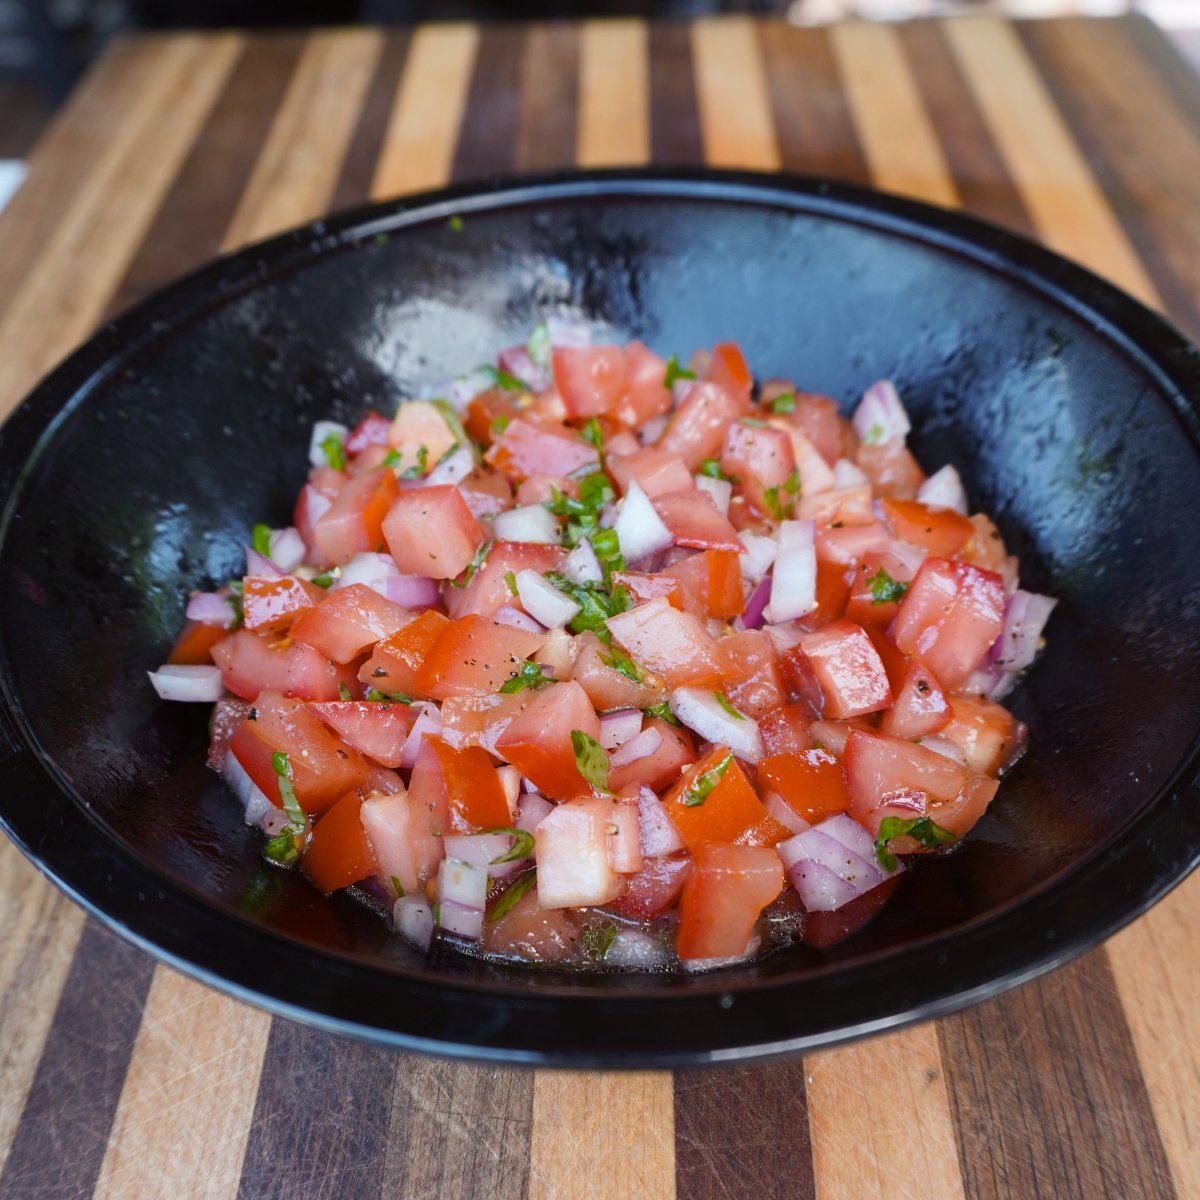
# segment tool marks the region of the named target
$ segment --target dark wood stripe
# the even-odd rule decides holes
[[[1041,1197],[1078,1197],[1083,1200],[1170,1200],[1177,1194],[1106,955],[1098,951],[1048,976],[938,1023],[939,1038],[955,1121],[967,1200],[1030,1200]]]
[[[388,34],[363,104],[359,121],[344,161],[340,178],[329,207],[332,211],[365,203],[369,197],[373,176],[394,104],[399,83],[407,56],[410,39],[409,33],[396,31]]]
[[[675,1139],[677,1196],[690,1200],[727,1200],[731,1197],[755,1196],[759,1200],[813,1200],[816,1195],[803,1062],[794,1062],[716,1071],[680,1071],[675,1074]]]
[[[95,1188],[154,969],[154,960],[89,920],[78,944],[0,1180],[0,1196],[25,1199],[89,1196]]]
[[[765,63],[781,159],[785,169],[860,183],[869,183],[869,173],[846,100],[828,36],[823,29],[801,29],[772,21],[759,24],[758,30]]]
[[[519,88],[525,38],[524,30],[516,26],[494,25],[484,27],[474,65],[472,79],[451,173],[453,180],[458,181],[505,172],[511,169],[520,109]]]
[[[689,24],[682,21],[656,21],[649,26],[651,143],[651,159],[657,165],[698,165],[704,162],[704,150],[695,87],[694,67]]]
[[[402,1054],[397,1062],[383,1189],[385,1197],[479,1197],[488,1200],[523,1200],[529,1168],[534,1076],[530,1070],[506,1070]]]
[[[1021,24],[1019,33],[1070,126],[1115,213],[1145,265],[1173,319],[1193,338],[1200,338],[1200,213],[1196,201],[1196,186],[1200,176],[1200,133],[1161,86],[1153,68],[1130,47],[1117,23],[1075,19]]]
[[[275,1020],[269,1037],[251,1129],[245,1153],[239,1190],[241,1200],[324,1195],[368,1197],[380,1195],[382,1167],[386,1147],[396,1051],[334,1036],[282,1019]]]
[[[241,54],[209,119],[193,147],[107,310],[110,318],[169,281],[209,260],[219,252],[243,189],[249,179],[304,44],[302,35],[290,34],[256,37]]]
[[[532,26],[528,32],[521,69],[519,114],[515,136],[514,165],[517,170],[535,171],[569,167],[574,163],[578,108],[579,31],[575,24],[554,23]]]
[[[1140,13],[1131,13],[1117,19],[1115,23],[1128,41],[1148,63],[1164,87],[1168,89],[1180,109],[1196,127],[1200,130],[1200,75],[1174,42],[1148,17]]]
[[[897,30],[965,208],[976,215],[1006,225],[1027,236],[1034,236],[1033,222],[1003,162],[938,23],[931,21],[900,23]]]

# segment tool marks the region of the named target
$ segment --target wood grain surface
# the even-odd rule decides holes
[[[686,23],[623,21],[141,37],[117,42],[79,86],[32,156],[30,177],[0,219],[0,416],[103,319],[213,255],[340,207],[498,172],[654,162],[792,170],[870,183],[987,217],[1069,254],[1166,312],[1192,337],[1200,336],[1200,85],[1144,19],[1009,22],[992,17],[816,30],[734,16]],[[544,1200],[781,1197],[798,1200],[999,1200],[1200,1197],[1200,879],[1191,880],[1107,945],[1054,974],[942,1021],[789,1062],[731,1070],[627,1074],[538,1072],[445,1062],[352,1042],[267,1016],[162,967],[88,920],[0,840],[0,1197],[482,1197]]]

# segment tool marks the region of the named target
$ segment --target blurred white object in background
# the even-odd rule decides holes
[[[8,202],[18,189],[23,181],[27,173],[27,165],[21,160],[0,160],[0,211],[2,211]]]

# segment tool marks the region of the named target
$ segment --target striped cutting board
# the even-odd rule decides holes
[[[30,177],[0,220],[0,415],[101,320],[214,254],[347,205],[498,171],[659,162],[797,170],[865,182],[989,217],[1077,258],[1200,334],[1200,86],[1152,27],[1138,19],[1017,23],[982,17],[895,27],[855,24],[807,32],[741,18],[665,24],[632,22],[334,31],[249,37],[235,33],[142,37],[117,43],[82,84],[34,154]],[[797,1062],[716,1073],[567,1074],[456,1065],[349,1042],[271,1018],[183,978],[109,935],[48,886],[8,843],[0,843],[0,1195],[7,1197],[634,1197],[819,1197],[823,1200],[1200,1197],[1200,878],[1186,885],[1134,926],[1076,964],[956,1017]]]

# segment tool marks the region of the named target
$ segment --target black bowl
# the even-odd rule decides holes
[[[745,1059],[810,1048],[952,1010],[1061,963],[1133,918],[1184,876],[1200,858],[1196,740],[1200,722],[1200,563],[1192,527],[1200,508],[1197,418],[1200,354],[1154,314],[1084,271],[1018,238],[964,217],[842,185],[735,174],[613,172],[453,190],[316,224],[211,265],[106,328],[43,383],[0,433],[0,489],[7,498],[0,543],[5,829],[61,887],[124,936],[195,976],[268,1008],[334,1030],[456,1055],[532,1062],[647,1066]],[[1032,729],[1032,748],[961,851],[911,871],[883,913],[848,941],[824,951],[798,947],[707,977],[588,975],[497,966],[449,954],[428,962],[388,934],[380,918],[343,894],[325,900],[301,878],[265,867],[233,797],[204,765],[206,710],[158,703],[146,680],[180,626],[186,592],[235,575],[252,522],[284,523],[303,475],[310,422],[393,405],[420,384],[485,360],[552,310],[581,312],[622,338],[637,335],[665,353],[736,338],[759,373],[788,375],[847,404],[874,378],[894,377],[916,421],[915,450],[925,465],[959,464],[976,507],[992,512],[1023,565],[1025,586],[1060,596],[1045,655],[1011,701]]]

